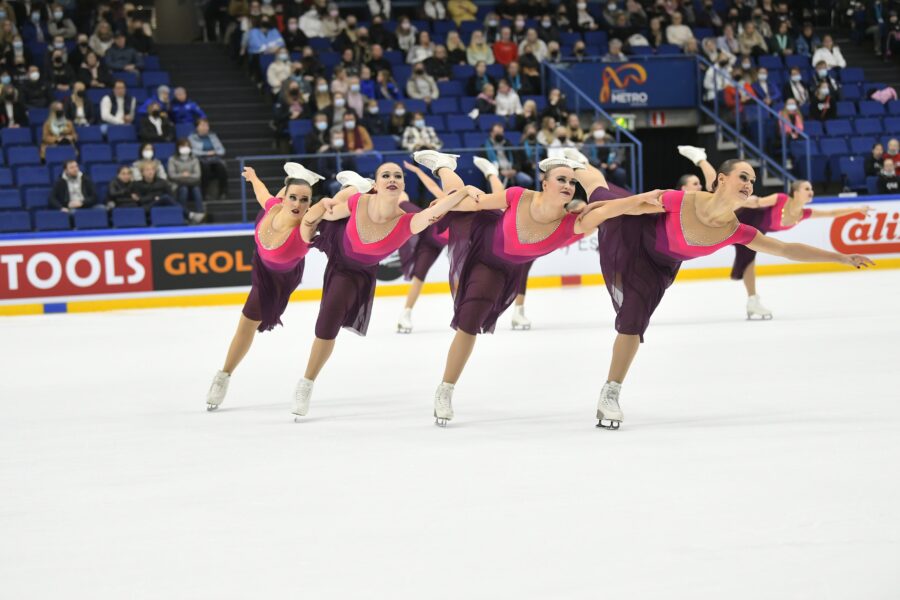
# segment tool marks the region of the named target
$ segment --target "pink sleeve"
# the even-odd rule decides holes
[[[264,209],[267,212],[274,206],[281,203],[282,199],[275,197],[271,197],[266,201]]]
[[[741,223],[738,228],[733,237],[733,244],[747,245],[753,241],[759,232],[757,229],[751,226]]]
[[[663,207],[666,212],[678,212],[685,193],[684,191],[676,190],[670,190],[663,193],[662,198],[662,203]]]
[[[803,219],[809,219],[812,215],[812,209],[806,208],[807,209],[803,209],[802,218]]]
[[[507,208],[509,208],[520,199],[522,194],[526,191],[525,188],[516,186],[506,189],[506,202]]]

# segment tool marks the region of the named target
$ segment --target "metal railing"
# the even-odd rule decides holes
[[[542,94],[546,97],[548,89],[556,87],[569,98],[574,100],[574,111],[580,113],[583,104],[595,113],[595,118],[607,121],[614,130],[617,145],[621,145],[627,149],[629,154],[631,189],[636,192],[643,189],[643,146],[639,139],[630,131],[620,126],[612,116],[596,101],[579,88],[570,78],[566,76],[558,66],[545,61],[541,65]],[[622,137],[626,138],[628,142],[622,142]],[[600,61],[598,56],[595,61]]]
[[[315,172],[318,160],[335,160],[333,170],[335,174],[351,166],[357,159],[375,160],[379,163],[411,161],[411,153],[405,150],[392,150],[390,151],[375,151],[359,154],[349,152],[339,153],[262,155],[236,156],[241,173],[246,166],[258,167],[260,163],[293,161],[302,163]],[[507,152],[523,152],[530,150],[535,152],[534,158],[529,160],[530,174],[536,186],[540,179],[540,172],[537,165],[547,154],[547,149],[536,142],[532,148],[521,145],[504,147]],[[471,156],[474,155],[485,156],[485,146],[461,148],[442,148],[441,152]],[[241,206],[242,222],[248,222],[249,214],[247,185],[241,185]],[[604,148],[617,149],[615,148],[634,147],[629,144],[605,143]],[[326,185],[334,181],[333,176],[320,183]],[[361,175],[371,177],[375,173],[362,171]],[[507,185],[516,185],[513,181]]]

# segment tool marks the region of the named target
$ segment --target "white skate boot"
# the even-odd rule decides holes
[[[454,384],[446,383],[441,383],[437,389],[435,394],[434,407],[435,424],[441,427],[446,427],[447,423],[452,419],[454,415],[452,407],[452,396],[454,388]]]
[[[524,315],[524,306],[520,305],[514,305],[514,313],[512,319],[512,327],[514,331],[520,329],[525,330],[530,330],[531,326],[531,321]]]
[[[457,165],[457,161],[458,155],[442,153],[432,150],[422,150],[414,153],[413,158],[416,162],[430,170],[436,177],[438,169],[445,167],[455,172]]]
[[[621,384],[616,382],[608,381],[603,386],[598,403],[597,410],[598,428],[603,428],[611,430],[617,430],[623,419],[623,414],[618,403],[618,399],[621,388]]]
[[[686,145],[679,145],[677,148],[679,153],[686,158],[692,161],[695,166],[698,165],[702,161],[707,160],[706,150],[702,148]]]
[[[747,319],[752,320],[756,318],[763,320],[770,320],[773,316],[771,311],[761,303],[760,297],[758,295],[748,296],[747,305]]]
[[[499,169],[495,164],[485,158],[476,156],[473,159],[474,166],[480,170],[487,179],[491,175],[499,177]]]
[[[307,414],[314,383],[314,381],[303,377],[298,383],[295,390],[294,407],[292,412],[295,416],[295,422],[299,422],[299,418]]]
[[[216,410],[223,401],[226,395],[231,375],[221,370],[216,373],[208,391],[207,398],[207,410],[210,411]]]
[[[397,332],[407,334],[411,333],[412,329],[411,312],[411,308],[405,308],[398,321],[397,328]]]
[[[344,187],[351,186],[356,188],[361,193],[366,193],[370,191],[374,184],[372,180],[363,177],[356,172],[347,170],[339,172],[335,177],[338,182]]]
[[[284,164],[284,169],[289,178],[296,179],[300,179],[307,182],[308,184],[313,185],[318,181],[326,179],[324,177],[307,169],[299,163],[293,162],[288,162]]]
[[[538,165],[540,170],[545,173],[546,173],[555,168],[563,166],[571,168],[574,170],[584,168],[584,167],[580,162],[563,157],[549,157],[540,161]]]
[[[564,157],[578,164],[582,167],[586,167],[589,163],[588,158],[581,152],[575,148],[568,148],[568,147],[563,150]]]

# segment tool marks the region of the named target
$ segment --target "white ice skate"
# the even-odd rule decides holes
[[[492,175],[499,177],[499,169],[494,163],[482,157],[476,157],[473,158],[474,166],[480,170],[486,178]]]
[[[452,396],[455,385],[445,382],[440,384],[435,393],[434,410],[435,424],[441,427],[446,427],[447,423],[452,419],[454,415],[452,407]]]
[[[621,384],[616,382],[608,381],[603,386],[598,403],[597,410],[598,428],[603,428],[611,430],[617,430],[623,419],[623,414],[618,403],[618,399],[621,388]]]
[[[542,172],[546,173],[555,168],[560,167],[566,167],[574,169],[572,170],[583,168],[583,165],[579,162],[563,157],[552,157],[544,159],[539,162],[539,168]]]
[[[769,320],[773,318],[772,312],[762,304],[759,295],[748,296],[747,305],[747,319],[752,320],[755,318],[763,320]]]
[[[321,180],[325,179],[324,177],[311,171],[300,164],[295,162],[288,162],[284,164],[284,170],[290,179],[300,179],[312,185]]]
[[[414,153],[413,158],[416,162],[430,170],[436,177],[438,169],[445,167],[455,172],[457,165],[457,161],[458,155],[442,153],[432,150],[422,150]]]
[[[588,158],[581,152],[575,148],[570,148],[568,147],[563,150],[564,157],[578,164],[582,167],[586,167],[589,163]]]
[[[347,170],[338,173],[335,178],[344,187],[351,186],[356,188],[361,193],[366,193],[370,191],[374,184],[372,180],[363,177],[356,172]]]
[[[531,321],[524,315],[524,306],[520,305],[515,305],[512,320],[512,326],[513,330],[530,330],[531,326]]]
[[[679,145],[677,148],[679,153],[686,158],[692,161],[695,166],[698,165],[702,161],[707,160],[707,155],[705,149],[687,145]]]
[[[207,398],[207,410],[210,411],[216,410],[223,401],[226,395],[231,375],[221,370],[216,373],[208,391]]]
[[[295,422],[299,422],[299,417],[305,416],[308,412],[310,400],[313,388],[314,381],[304,377],[298,382],[295,391],[293,414],[295,415]]]
[[[397,332],[400,333],[408,334],[412,332],[411,309],[409,308],[405,308],[398,321],[397,328]]]

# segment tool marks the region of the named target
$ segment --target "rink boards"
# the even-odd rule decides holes
[[[68,232],[56,234],[28,234],[0,236],[0,315],[56,313],[156,307],[243,304],[249,286],[253,244],[251,224],[200,227],[156,228],[94,232]],[[900,268],[900,197],[818,199],[813,208],[831,208],[869,204],[875,209],[867,215],[856,214],[836,219],[809,219],[791,230],[774,235],[785,242],[801,242],[836,251],[871,255],[880,268]],[[596,234],[535,261],[529,280],[529,288],[601,284]],[[679,279],[727,278],[735,252],[729,247],[712,255],[683,263]],[[778,275],[847,270],[845,266],[828,263],[795,263],[776,257],[762,255],[757,259],[759,275]],[[293,296],[292,300],[319,300],[326,258],[314,250],[307,256],[303,283]],[[400,276],[399,263],[394,256],[381,264],[376,295],[405,295],[409,286]],[[448,259],[444,251],[430,272],[423,293],[447,293]]]

